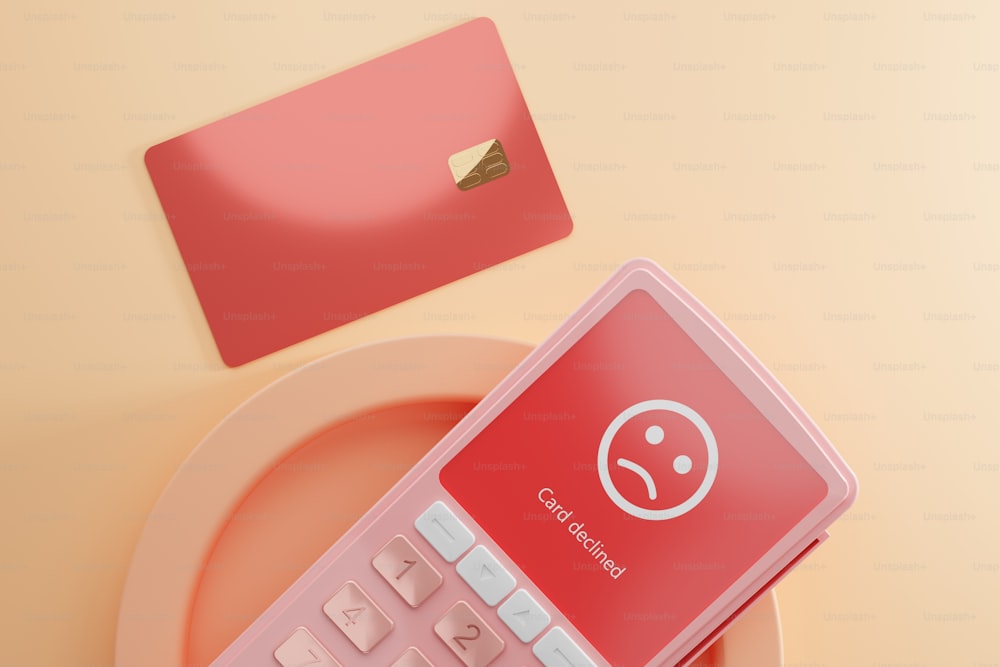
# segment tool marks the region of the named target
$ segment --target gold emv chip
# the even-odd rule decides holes
[[[449,166],[456,184],[460,190],[468,190],[505,175],[510,171],[510,165],[500,142],[496,139],[491,139],[454,154],[449,159]]]

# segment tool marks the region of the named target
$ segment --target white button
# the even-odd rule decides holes
[[[532,648],[532,652],[545,667],[596,667],[596,665],[560,627],[552,627]]]
[[[498,615],[522,642],[531,642],[549,623],[551,619],[549,615],[534,599],[525,589],[519,589],[506,601],[497,610]]]
[[[284,667],[341,667],[340,663],[335,660],[322,646],[314,636],[305,627],[300,627],[274,651],[274,658]]]
[[[415,520],[415,527],[421,534],[447,562],[452,563],[474,543],[474,536],[466,527],[443,502],[437,501]]]
[[[473,589],[488,606],[495,606],[515,588],[515,581],[513,577],[484,546],[480,545],[475,548],[457,564],[456,568],[459,574]]]

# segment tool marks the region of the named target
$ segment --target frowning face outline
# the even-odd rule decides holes
[[[621,509],[636,518],[658,521],[679,517],[697,506],[706,497],[714,482],[718,467],[718,449],[714,434],[704,418],[689,406],[675,401],[660,399],[652,399],[629,406],[615,417],[604,432],[599,445],[597,463],[600,482],[609,498]]]

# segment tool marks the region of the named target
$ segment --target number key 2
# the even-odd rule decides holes
[[[434,631],[438,636],[467,667],[484,667],[497,658],[504,648],[504,642],[466,602],[459,601],[447,611],[443,618],[435,624]]]

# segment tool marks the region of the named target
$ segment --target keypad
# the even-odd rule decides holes
[[[495,663],[505,648],[505,641],[494,628],[507,627],[522,644],[532,644],[531,651],[543,667],[595,667],[593,662],[562,628],[551,625],[551,615],[526,589],[517,587],[517,580],[486,545],[476,544],[474,534],[444,502],[436,501],[415,519],[414,527],[434,552],[454,567],[456,573],[469,587],[469,592],[494,609],[485,620],[466,600],[457,600],[433,624],[433,633],[465,667],[484,667]],[[405,535],[395,535],[371,557],[371,565],[396,595],[412,608],[418,608],[442,586],[445,577],[424,554],[431,553],[425,546],[415,546]],[[368,654],[393,631],[395,621],[374,601],[382,595],[393,595],[386,590],[374,591],[374,597],[355,580],[347,580],[321,607],[326,616],[359,652]],[[298,627],[272,653],[281,667],[343,667],[308,628]],[[418,646],[409,646],[391,663],[389,667],[434,667]]]
[[[487,605],[494,606],[510,594],[517,582],[485,545],[477,545],[455,566],[458,573]],[[437,501],[415,521],[415,526],[433,548],[449,563],[454,562],[474,544],[474,536],[456,515],[442,501]],[[551,623],[551,617],[526,590],[520,589],[497,609],[498,618],[524,643],[530,643]],[[596,667],[593,662],[562,628],[556,626],[549,629],[532,648],[532,652],[544,667]],[[480,621],[487,630],[488,625],[477,616],[476,626]],[[447,642],[435,625],[437,635]],[[455,653],[464,661],[463,654]]]

